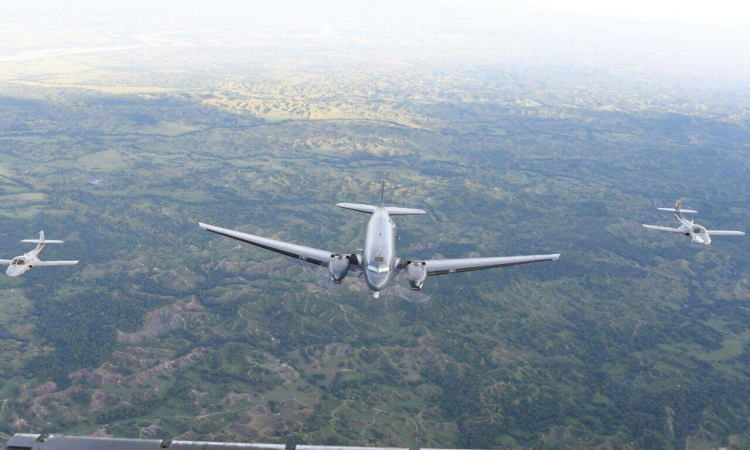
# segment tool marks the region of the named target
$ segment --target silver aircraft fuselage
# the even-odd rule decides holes
[[[362,257],[362,269],[366,283],[375,293],[383,290],[390,280],[396,268],[397,260],[395,252],[395,225],[386,209],[382,207],[377,207],[368,223],[364,251]]]

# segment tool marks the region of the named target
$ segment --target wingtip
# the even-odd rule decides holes
[[[555,254],[551,255],[551,260],[558,260],[560,258],[561,254]]]
[[[200,228],[205,230],[206,229],[210,226],[204,223],[200,222],[198,223]]]

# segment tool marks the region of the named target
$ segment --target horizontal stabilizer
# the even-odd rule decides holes
[[[385,209],[389,215],[419,215],[426,214],[425,211],[418,209],[395,207],[385,207]],[[371,214],[374,213],[377,207],[372,205],[347,203],[339,203],[336,205],[342,208]]]
[[[657,208],[658,210],[670,212],[678,214],[681,213],[697,213],[697,211],[693,210],[680,209],[668,208]]]
[[[716,230],[706,230],[710,237],[711,236],[741,236],[745,235],[745,232],[739,231]]]
[[[386,211],[391,215],[422,215],[427,213],[424,210],[408,208],[394,207],[385,207]]]
[[[25,239],[20,242],[30,243],[41,244],[49,244],[53,243],[60,244],[64,242],[61,240],[49,240],[29,239]]]
[[[376,207],[372,205],[359,204],[347,203],[338,203],[337,206],[342,208],[360,212],[372,214],[376,209]]]

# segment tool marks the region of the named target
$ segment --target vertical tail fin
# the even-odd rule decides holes
[[[39,234],[39,241],[35,249],[37,252],[41,253],[41,252],[45,245],[45,239],[44,232],[42,229]]]

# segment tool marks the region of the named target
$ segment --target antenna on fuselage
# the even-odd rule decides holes
[[[380,207],[383,208],[384,198],[385,180],[386,179],[382,179],[381,192],[381,198]]]

